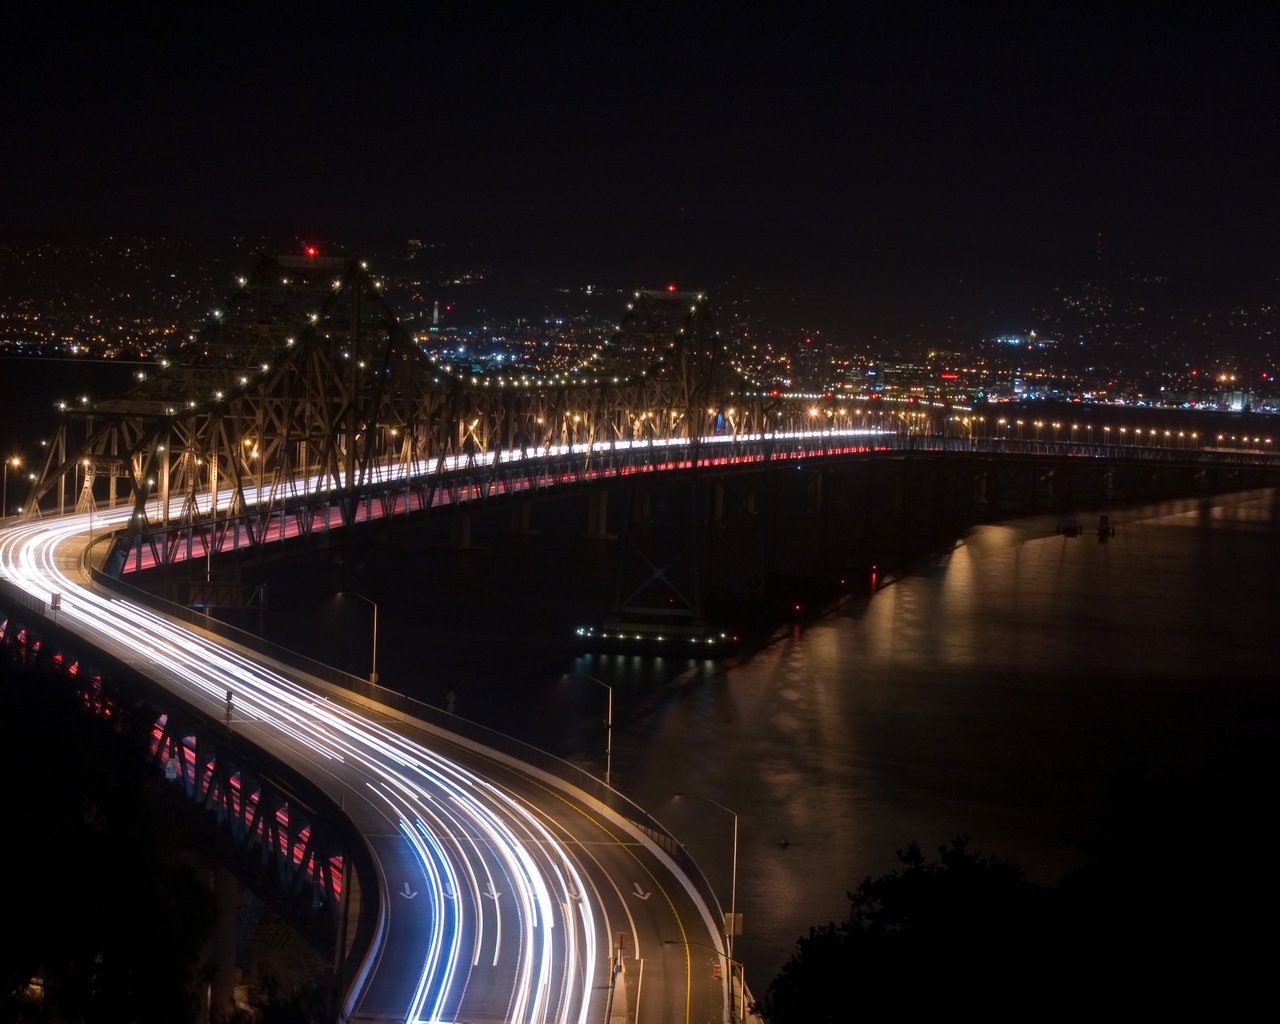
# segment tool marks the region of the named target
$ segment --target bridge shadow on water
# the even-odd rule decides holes
[[[505,507],[472,515],[468,547],[457,547],[449,514],[336,534],[328,545],[295,548],[283,559],[214,566],[214,579],[234,579],[247,594],[265,585],[265,610],[215,609],[216,617],[265,636],[271,642],[358,676],[369,676],[374,657],[372,601],[377,603],[377,669],[380,684],[444,709],[453,700],[456,713],[570,760],[597,761],[605,694],[581,677],[591,674],[614,686],[616,724],[643,716],[689,686],[724,670],[725,661],[672,654],[594,653],[579,646],[576,627],[602,621],[611,613],[634,556],[616,533],[603,540],[584,536],[581,506],[571,499],[538,504],[532,531],[513,533]],[[729,664],[748,658],[778,632],[802,627],[838,604],[863,597],[887,577],[954,543],[963,530],[934,531],[917,543],[872,532],[836,544],[783,518],[769,536],[731,537],[732,522],[716,542],[710,569],[703,581],[708,621],[740,638]],[[182,600],[185,574],[166,582],[151,579],[147,586]],[[679,547],[682,537],[657,536],[659,549]],[[196,564],[176,570],[202,581],[205,566]]]
[[[273,558],[215,563],[212,577],[267,596],[260,610],[216,609],[217,617],[261,634],[274,643],[357,676],[370,676],[375,661],[380,684],[591,768],[598,759],[605,696],[586,676],[613,687],[615,726],[641,719],[689,687],[749,658],[773,638],[800,630],[835,607],[866,599],[887,581],[951,549],[974,525],[1033,507],[1042,512],[1058,508],[1062,523],[1071,525],[1070,504],[1099,496],[1086,486],[1047,492],[1044,474],[1001,467],[1000,502],[975,497],[990,492],[990,466],[927,458],[859,459],[821,470],[784,465],[758,474],[613,487],[604,534],[588,493],[567,494],[526,506],[520,516],[501,503],[395,522],[367,524],[326,536],[326,542],[300,542]],[[732,658],[715,660],[675,653],[590,652],[579,646],[575,628],[604,621],[635,589],[637,564],[642,576],[656,566],[669,594],[698,592],[706,621],[740,639]],[[182,602],[188,579],[203,581],[205,566],[187,562],[149,585]],[[1152,498],[1150,480],[1145,480],[1131,497]]]

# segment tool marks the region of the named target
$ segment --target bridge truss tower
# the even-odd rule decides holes
[[[694,459],[699,439],[715,433],[745,434],[779,426],[778,402],[745,394],[748,382],[732,365],[704,295],[691,292],[636,292],[617,331],[569,373],[473,376],[469,368],[426,357],[383,297],[383,283],[358,259],[264,256],[223,308],[124,395],[66,406],[44,468],[25,507],[29,516],[72,508],[81,511],[130,503],[133,517],[115,549],[133,551],[149,543],[160,565],[179,547],[220,550],[218,533],[234,523],[252,538],[265,538],[270,522],[289,520],[292,535],[357,521],[363,500],[420,509],[440,503],[439,488],[458,485],[459,468],[471,496],[533,488],[540,460],[501,461],[497,452],[544,453],[556,445],[575,450],[584,469],[613,457],[596,449],[600,442],[682,441]]]

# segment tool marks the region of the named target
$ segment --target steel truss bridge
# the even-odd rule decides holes
[[[0,640],[24,649],[74,638],[161,686],[150,755],[171,770],[178,785],[279,861],[279,870],[334,916],[346,885],[350,841],[322,823],[335,812],[355,827],[375,876],[364,895],[380,907],[373,936],[352,970],[342,1006],[356,1019],[582,1022],[629,1011],[645,1022],[728,1016],[733,1005],[731,945],[709,887],[661,827],[605,789],[573,797],[553,774],[423,723],[433,709],[345,704],[307,669],[288,668],[246,645],[233,645],[89,582],[86,553],[95,535],[111,546],[100,562],[111,579],[389,517],[648,476],[911,454],[1274,469],[1273,455],[988,437],[957,411],[923,406],[875,411],[836,399],[778,395],[743,374],[717,332],[705,296],[691,292],[638,292],[617,332],[569,372],[493,377],[425,357],[384,300],[381,283],[357,260],[264,257],[219,315],[121,397],[70,402],[19,521],[0,531]],[[619,982],[622,931],[648,967],[644,989]],[[714,983],[691,973],[691,947],[708,945],[726,960]],[[245,752],[256,748],[281,765],[279,783],[261,781]],[[220,733],[224,691],[235,689],[238,721]],[[309,802],[288,796],[299,775],[321,789]]]
[[[705,296],[688,292],[638,292],[617,332],[571,370],[551,375],[473,376],[469,367],[426,358],[384,301],[381,283],[354,259],[264,257],[223,310],[122,397],[70,402],[24,511],[26,516],[127,504],[133,512],[111,565],[121,572],[221,549],[351,525],[365,518],[428,508],[469,498],[534,492],[547,486],[650,467],[700,465],[708,438],[738,440],[806,428],[794,400],[749,395],[752,383],[736,368],[714,325]]]
[[[384,300],[382,283],[357,260],[314,257],[263,258],[225,307],[120,398],[75,400],[64,407],[58,431],[24,508],[26,517],[124,507],[132,509],[126,528],[115,533],[105,566],[116,575],[319,534],[363,522],[445,506],[519,497],[637,474],[718,467],[873,451],[957,450],[1209,462],[1271,462],[1268,453],[1191,452],[1155,447],[1056,443],[982,435],[977,418],[926,405],[870,410],[868,403],[780,394],[749,379],[719,336],[706,296],[692,292],[637,292],[615,334],[586,355],[575,369],[552,374],[476,375],[469,366],[425,357]]]

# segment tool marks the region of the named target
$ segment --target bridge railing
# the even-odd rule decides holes
[[[166,520],[155,500],[146,508],[152,524],[141,530],[118,533],[108,564],[120,575],[242,548],[253,548],[384,518],[424,512],[431,508],[536,496],[550,490],[578,486],[595,486],[639,474],[742,469],[771,463],[878,454],[889,456],[938,453],[1066,458],[1189,465],[1276,465],[1280,458],[1275,452],[1224,450],[1072,439],[995,437],[935,431],[840,427],[799,431],[723,434],[697,438],[644,439],[559,445],[534,449],[523,448],[453,457],[446,463],[419,462],[409,466],[375,466],[349,489],[338,488],[320,476],[300,477],[283,498],[274,489],[248,493],[246,503],[235,507],[229,490],[219,495],[217,516],[211,511],[193,518]]]
[[[0,595],[6,603],[17,606],[44,616],[50,614],[50,608],[47,602],[30,594],[18,587],[3,576],[0,576]]]
[[[659,821],[619,792],[576,765],[532,745],[395,690],[368,681],[194,610],[165,600],[91,567],[93,586],[115,596],[149,607],[171,618],[182,621],[291,668],[410,717],[472,741],[544,771],[582,790],[637,827],[672,857],[709,907],[715,909],[722,923],[725,916],[715,892],[687,850]],[[17,599],[28,599],[38,611],[44,604],[6,582],[4,593],[12,591]]]

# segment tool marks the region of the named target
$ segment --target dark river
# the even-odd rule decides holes
[[[614,751],[629,793],[684,838],[710,878],[726,891],[732,820],[704,804],[670,798],[671,787],[707,794],[739,812],[741,831],[737,900],[746,922],[737,948],[751,985],[761,992],[810,925],[847,917],[846,893],[865,877],[895,867],[894,851],[915,839],[927,850],[966,832],[980,850],[1020,863],[1036,879],[1050,883],[1083,858],[1081,847],[1094,833],[1112,781],[1135,766],[1163,778],[1198,777],[1269,759],[1280,735],[1280,675],[1273,632],[1280,586],[1275,492],[1228,497],[1205,509],[1190,501],[1111,513],[1117,534],[1104,545],[1090,531],[1074,539],[1054,534],[1054,520],[1034,519],[977,528],[944,557],[796,636],[780,639],[746,664],[699,683],[627,727]]]

